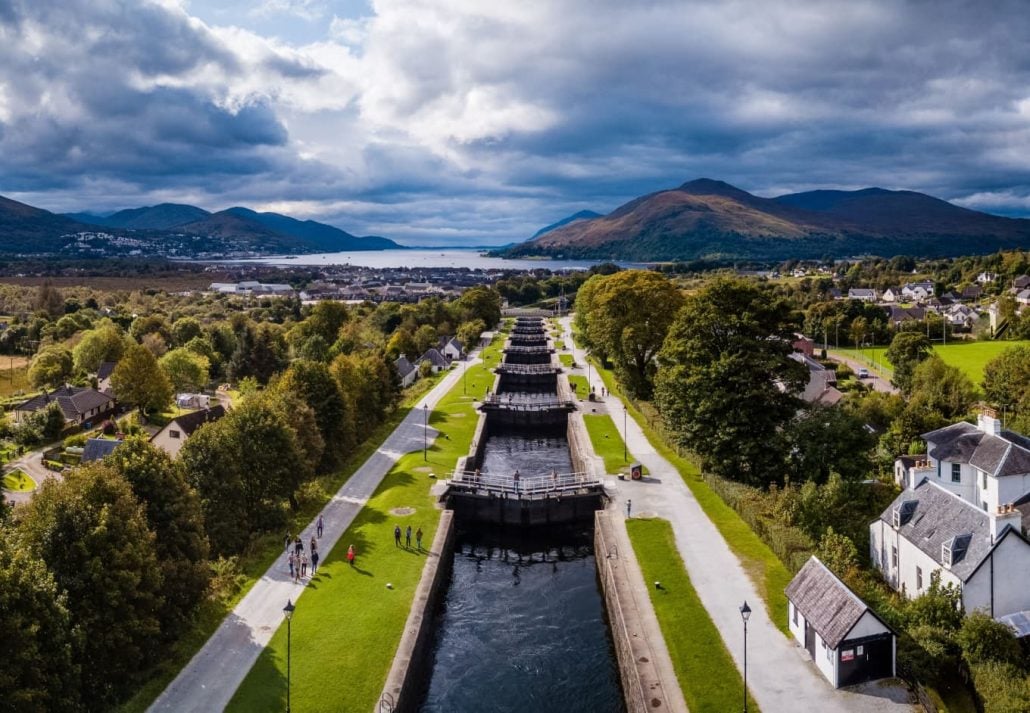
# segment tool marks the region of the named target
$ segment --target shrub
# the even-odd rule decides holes
[[[84,447],[87,440],[86,434],[79,433],[65,438],[63,443],[65,448],[74,447]]]
[[[1023,713],[1030,710],[1030,683],[1024,673],[1018,668],[1009,663],[987,662],[970,667],[977,692],[982,702],[984,713]]]
[[[117,431],[117,427],[116,423],[112,420],[108,419],[102,425],[101,429],[104,435],[108,435],[109,436],[114,435]]]
[[[299,506],[303,508],[311,505],[323,503],[328,499],[328,495],[321,483],[316,480],[306,482],[300,485],[296,493],[296,498]]]
[[[1022,653],[1021,648],[1010,627],[994,620],[986,614],[978,612],[965,617],[958,635],[958,642],[961,647],[963,659],[971,666],[988,662],[1005,663],[1021,666]]]

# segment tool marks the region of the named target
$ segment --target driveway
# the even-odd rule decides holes
[[[852,690],[835,691],[819,672],[804,650],[783,634],[772,622],[753,583],[715,526],[708,518],[674,466],[657,453],[635,420],[628,419],[627,444],[634,458],[646,466],[652,475],[644,481],[617,481],[613,495],[614,507],[625,513],[627,501],[632,500],[632,512],[636,515],[650,514],[668,520],[673,527],[676,544],[697,593],[716,626],[739,669],[743,667],[742,626],[738,607],[746,600],[751,604],[753,612],[748,627],[748,688],[764,713],[794,713],[798,711],[817,711],[824,713],[912,713],[908,693],[901,685],[881,682]],[[610,394],[606,399],[610,411],[620,412],[622,403]],[[567,343],[572,341],[570,321],[566,317],[563,322]],[[594,371],[591,384],[598,392],[603,384]],[[575,349],[576,361],[585,361],[586,356],[582,349]]]
[[[839,363],[845,364],[857,374],[861,368],[869,369],[870,377],[860,381],[872,386],[874,390],[886,393],[899,393],[899,390],[892,385],[890,381],[878,375],[876,371],[871,368],[866,364],[860,362],[836,352],[831,352],[827,353],[829,358]]]
[[[15,460],[10,462],[3,467],[4,472],[16,469],[22,470],[35,481],[38,487],[45,479],[61,479],[62,477],[60,473],[46,469],[42,463],[43,449],[27,453]],[[25,492],[15,492],[3,491],[3,497],[10,502],[18,504],[29,502],[37,490]]]

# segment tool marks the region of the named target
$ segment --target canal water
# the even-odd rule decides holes
[[[450,582],[438,622],[434,652],[422,713],[625,713],[616,659],[599,586],[593,548],[592,519],[575,527],[529,529],[458,523]],[[491,422],[481,462],[482,473],[531,477],[573,471],[570,449],[564,427],[494,428]],[[545,394],[512,393],[512,408],[542,398]]]
[[[499,534],[482,529],[457,531],[452,576],[439,623],[432,673],[421,713],[621,713],[625,711],[618,672],[598,585],[590,528],[535,531],[530,535],[513,530]]]

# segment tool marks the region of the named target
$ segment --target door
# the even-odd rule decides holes
[[[806,618],[805,625],[805,647],[814,661],[815,659],[815,633]]]
[[[893,636],[887,633],[878,636],[842,642],[838,648],[839,665],[838,670],[838,687],[850,686],[873,680],[890,677],[893,675]]]

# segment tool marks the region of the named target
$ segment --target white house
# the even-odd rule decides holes
[[[817,558],[811,557],[785,589],[788,601],[788,626],[794,637],[809,653],[820,672],[836,688],[894,676],[896,665],[896,639],[894,631]]]
[[[902,297],[900,288],[892,287],[886,289],[881,296],[882,302],[892,303],[901,301]]]
[[[211,408],[190,412],[172,420],[151,438],[151,443],[164,450],[175,459],[183,444],[201,427],[207,423],[217,421],[225,415],[225,410],[223,406],[217,405]]]
[[[100,363],[96,376],[97,380],[97,390],[107,394],[112,395],[113,391],[111,383],[111,377],[117,364],[117,361],[106,361]]]
[[[423,362],[429,362],[432,373],[437,373],[450,367],[450,361],[446,358],[435,348],[430,348],[419,358],[418,363],[420,367]]]
[[[932,282],[928,281],[909,283],[902,287],[901,293],[904,298],[915,300],[924,300],[934,295],[934,286]]]
[[[416,367],[406,358],[403,354],[395,360],[394,367],[400,381],[402,388],[406,388],[412,384],[417,379],[418,371]]]
[[[451,360],[458,360],[462,358],[464,353],[461,342],[454,337],[443,337],[440,341],[439,351],[447,358]]]
[[[994,282],[997,278],[997,274],[990,272],[982,272],[976,277],[976,282],[980,284],[989,284]]]
[[[850,288],[848,291],[848,299],[860,300],[861,301],[875,302],[877,299],[877,294],[875,289],[867,288]]]

